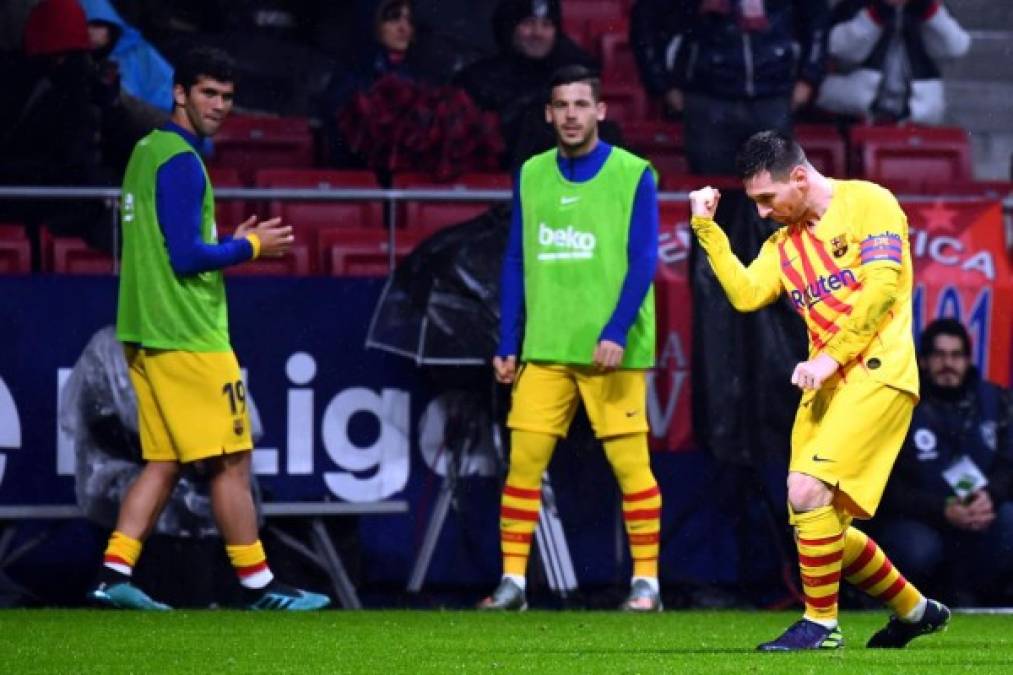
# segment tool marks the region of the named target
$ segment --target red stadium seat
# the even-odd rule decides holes
[[[218,196],[216,191],[220,188],[238,188],[245,187],[241,180],[238,172],[235,168],[227,167],[208,167],[208,172],[213,188],[216,192],[215,201],[215,218],[221,235],[226,232],[230,233],[244,220],[258,210],[250,207],[244,199],[224,199]]]
[[[307,168],[313,166],[314,156],[313,138],[307,118],[297,117],[267,117],[234,115],[227,119],[222,128],[214,137],[214,152],[209,165],[236,168],[245,183],[252,184],[255,171],[262,167],[285,168]]]
[[[845,177],[847,169],[845,142],[838,130],[833,126],[829,125],[809,124],[800,124],[794,126],[794,136],[805,152],[811,164],[824,175],[841,178]]]
[[[735,176],[719,175],[700,175],[685,173],[662,174],[661,183],[662,190],[671,191],[688,192],[704,186],[710,186],[720,189],[742,189],[742,181]]]
[[[271,217],[280,215],[284,222],[298,228],[313,228],[326,226],[381,227],[384,223],[382,202],[376,201],[291,201],[275,200],[270,202],[268,210]],[[380,189],[375,176],[371,171],[345,171],[310,169],[262,169],[256,173],[256,187],[265,188],[339,189],[343,188]]]
[[[287,255],[276,258],[262,258],[226,268],[225,273],[230,276],[305,276],[311,274],[310,253],[310,245],[296,242]]]
[[[468,220],[483,213],[496,203],[495,201],[468,202],[434,201],[408,201],[400,213],[398,222],[413,231],[430,233],[444,227]],[[428,174],[412,173],[402,173],[394,176],[392,187],[402,189],[435,189],[461,191],[474,190],[511,190],[512,182],[509,174],[493,173],[476,173],[464,174],[449,182],[435,182]]]
[[[24,226],[19,223],[12,223],[0,222],[0,240],[18,240],[27,239],[27,235]]]
[[[638,82],[629,83],[603,82],[602,89],[602,99],[607,103],[607,118],[618,123],[623,129],[632,122],[646,120],[650,109],[646,92]]]
[[[563,29],[565,33],[587,51],[593,51],[597,46],[598,36],[607,32],[628,32],[628,14],[622,0],[583,0],[575,1],[571,0],[563,7]]]
[[[669,122],[641,120],[625,123],[622,130],[626,147],[635,153],[650,160],[662,177],[670,173],[681,174],[687,172],[682,125]]]
[[[938,188],[952,183],[972,180],[970,143],[966,131],[952,127],[887,126],[853,126],[850,131],[850,143],[857,162],[857,175],[900,189],[915,189]]]
[[[51,239],[51,249],[52,271],[58,274],[85,275],[109,275],[114,274],[114,260],[106,254],[91,248],[81,239],[69,237],[56,237]]]
[[[627,33],[607,33],[600,36],[599,41],[602,66],[602,77],[605,82],[625,82],[639,83],[637,68],[634,55],[630,47]]]
[[[382,232],[384,220],[384,204],[379,201],[326,201],[272,200],[267,208],[269,217],[280,216],[284,224],[291,225],[294,229],[296,241],[308,246],[311,273],[322,273],[326,268],[323,257],[325,249],[320,244],[320,233],[326,229],[373,228]],[[256,186],[263,188],[335,189],[344,188],[379,189],[375,175],[368,171],[346,171],[303,169],[262,169],[256,173]]]
[[[6,238],[0,237],[0,275],[27,274],[31,272],[31,246],[28,239]]]
[[[381,230],[351,229],[329,229],[320,231],[320,244],[325,260],[324,270],[332,276],[351,276],[384,277],[390,273],[390,250],[388,232]],[[397,234],[395,259],[400,262],[413,250],[419,239],[399,230]]]

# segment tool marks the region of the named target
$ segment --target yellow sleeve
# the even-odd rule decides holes
[[[885,317],[896,301],[904,256],[909,246],[906,216],[891,193],[881,187],[869,185],[870,191],[864,196],[865,208],[858,229],[864,279],[851,312],[840,325],[840,330],[829,341],[823,351],[841,365],[848,363],[866,348],[875,335]]]
[[[741,312],[754,311],[775,301],[783,290],[780,278],[779,255],[771,239],[764,243],[757,258],[746,268],[733,253],[726,235],[716,222],[708,218],[693,216],[691,226],[701,246],[706,253],[710,265],[733,307]]]

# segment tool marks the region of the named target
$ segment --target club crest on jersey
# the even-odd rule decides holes
[[[832,254],[836,259],[844,256],[848,248],[848,246],[845,235],[841,235],[831,239]]]

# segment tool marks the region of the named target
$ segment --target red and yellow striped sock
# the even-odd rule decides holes
[[[806,512],[792,515],[792,521],[795,526],[800,569],[805,601],[805,617],[825,624],[836,623],[838,615],[838,600],[844,544],[844,525],[841,514],[832,506],[825,506]]]
[[[850,526],[846,531],[843,564],[843,572],[846,580],[872,597],[882,601],[899,617],[906,617],[922,602],[923,596],[915,586],[907,581],[894,566],[874,540],[863,532]]]
[[[141,552],[142,546],[141,542],[126,535],[119,531],[114,531],[110,537],[104,555],[104,566],[127,576],[131,576],[133,568],[136,564]]]
[[[273,580],[274,576],[268,565],[261,541],[259,539],[252,544],[240,545],[226,545],[226,551],[231,563],[237,573],[240,582],[245,588],[256,589],[264,588]]]
[[[662,504],[661,494],[650,467],[649,452],[646,434],[636,433],[604,439],[603,444],[606,455],[612,467],[623,494],[623,515],[633,563],[633,577],[658,578],[658,559],[660,540],[660,520]]]
[[[556,438],[548,434],[518,430],[512,430],[510,467],[502,496],[500,525],[504,575],[525,576],[532,539],[539,518],[541,479],[556,444]]]

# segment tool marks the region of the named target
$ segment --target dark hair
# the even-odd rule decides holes
[[[411,0],[383,0],[377,8],[377,22],[380,23],[396,20],[400,17],[402,12],[407,9],[410,13],[412,9]]]
[[[941,335],[945,335],[959,338],[962,344],[964,355],[970,356],[971,352],[971,345],[970,338],[964,325],[956,319],[950,318],[939,318],[929,323],[922,332],[919,345],[919,354],[925,358],[934,352],[936,338]]]
[[[594,102],[600,101],[601,80],[599,74],[586,66],[578,64],[562,66],[552,74],[547,99],[551,104],[552,92],[556,87],[579,82],[588,84],[591,88]]]
[[[186,91],[196,84],[201,77],[211,78],[223,82],[234,82],[236,66],[235,61],[223,50],[207,46],[198,46],[187,51],[175,66],[173,81],[174,85],[182,85]]]
[[[756,133],[747,140],[740,149],[736,157],[736,167],[739,177],[745,180],[765,171],[769,172],[773,180],[784,180],[795,166],[809,164],[805,153],[795,140],[782,132],[775,130],[767,130]]]

